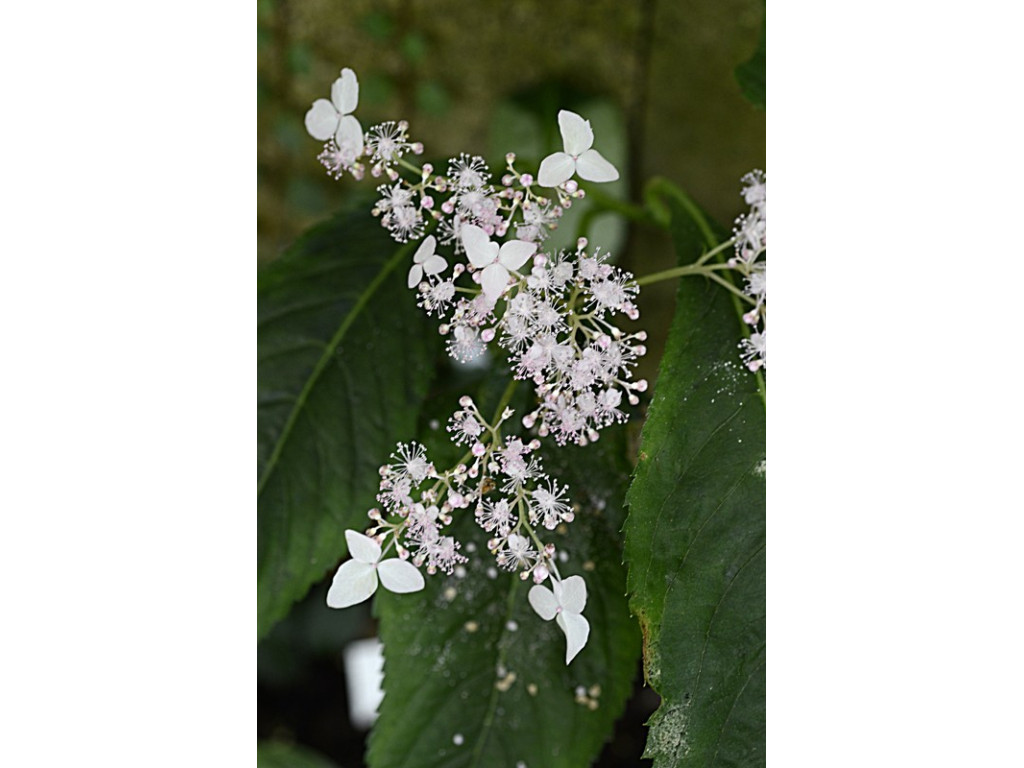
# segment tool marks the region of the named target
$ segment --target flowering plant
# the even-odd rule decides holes
[[[569,209],[588,197],[588,189],[620,178],[586,116],[563,108],[555,116],[563,146],[531,167],[510,151],[499,174],[481,156],[461,153],[440,166],[415,160],[427,152],[406,121],[385,121],[364,131],[358,118],[359,76],[347,67],[304,116],[307,133],[324,144],[317,158],[332,178],[380,179],[373,205],[316,231],[264,279],[263,301],[260,513],[302,532],[296,541],[261,532],[260,611],[261,633],[348,550],[326,593],[326,605],[343,610],[377,595],[387,656],[386,695],[369,757],[374,765],[403,764],[410,719],[446,732],[449,720],[433,721],[450,677],[464,700],[480,700],[482,720],[443,739],[418,734],[418,747],[441,761],[473,737],[473,756],[519,762],[490,736],[497,717],[512,731],[585,707],[577,738],[545,746],[582,760],[598,745],[625,701],[640,628],[646,679],[665,699],[653,723],[647,752],[671,766],[700,745],[679,735],[684,725],[698,735],[722,720],[712,704],[699,713],[690,710],[707,692],[692,678],[663,676],[682,654],[671,631],[716,633],[757,598],[757,561],[763,564],[764,416],[766,353],[766,180],[760,170],[743,177],[739,191],[749,209],[738,217],[731,236],[716,227],[682,191],[662,179],[649,184],[645,205],[618,207],[636,221],[673,231],[680,266],[638,277],[616,265],[615,255],[581,235],[571,249],[545,245]],[[678,277],[683,279],[653,402],[646,405],[647,379],[637,376],[649,333],[638,326],[642,285]],[[444,349],[456,366],[486,365],[482,379],[447,403],[426,397],[431,328],[444,338]],[[645,419],[628,497],[627,430]],[[737,653],[743,668],[764,659],[756,627]],[[404,357],[404,369],[391,369],[357,354],[362,347]],[[388,461],[369,473],[366,464],[402,431]],[[431,693],[417,706],[408,698],[410,678]],[[737,607],[728,602],[736,583],[755,594]],[[334,416],[330,402],[344,398],[365,404]],[[486,686],[469,683],[463,659],[487,680]],[[372,506],[360,521],[354,503],[371,497]],[[486,672],[478,659],[489,647],[497,650]],[[551,620],[565,641],[552,652]],[[382,233],[399,247],[388,257]],[[430,611],[432,627],[413,616]],[[525,595],[514,585],[533,582]]]

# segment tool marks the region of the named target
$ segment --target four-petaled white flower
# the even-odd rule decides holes
[[[407,593],[422,590],[425,585],[424,578],[415,566],[404,560],[392,558],[381,561],[382,549],[374,539],[352,530],[346,530],[345,534],[352,559],[342,564],[335,575],[327,596],[327,606],[334,608],[345,608],[368,599],[377,590],[378,578],[388,590],[398,593]]]
[[[486,232],[476,225],[464,224],[461,229],[461,239],[469,261],[475,267],[482,270],[480,281],[484,295],[491,306],[495,304],[507,288],[511,270],[518,270],[537,250],[537,244],[519,240],[508,240],[500,246],[490,240]]]
[[[537,179],[540,186],[547,187],[556,187],[569,180],[575,173],[585,180],[597,182],[608,182],[617,180],[620,176],[614,166],[592,147],[594,140],[594,134],[589,122],[577,114],[566,110],[561,110],[558,115],[558,120],[564,148],[564,152],[557,152],[547,157],[541,162]]]
[[[341,76],[333,84],[331,90],[331,100],[317,99],[305,116],[305,126],[310,135],[319,140],[325,141],[333,137],[341,150],[357,158],[362,155],[364,146],[363,132],[360,123],[352,114],[358,103],[358,81],[353,70],[346,68],[341,71]]]
[[[422,281],[424,273],[429,276],[439,274],[447,268],[447,261],[439,255],[435,254],[436,240],[434,236],[430,235],[425,238],[414,255],[413,259],[414,263],[409,272],[407,284],[409,288],[414,288]]]
[[[557,623],[567,637],[566,662],[567,666],[571,661],[586,644],[590,628],[587,619],[581,615],[586,603],[586,586],[582,577],[575,575],[560,581],[552,577],[553,591],[541,585],[534,585],[528,594],[528,599],[535,612],[545,620],[555,618]]]

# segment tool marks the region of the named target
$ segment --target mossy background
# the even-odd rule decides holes
[[[274,260],[303,230],[338,210],[349,195],[372,195],[379,179],[331,181],[315,158],[321,145],[306,134],[302,119],[314,99],[327,96],[342,67],[352,67],[361,81],[358,117],[365,130],[383,120],[408,120],[412,138],[426,144],[425,159],[442,168],[447,158],[462,152],[484,155],[499,178],[507,151],[516,151],[525,171],[560,145],[556,119],[558,108],[576,109],[594,122],[598,148],[623,172],[623,182],[607,186],[609,195],[639,202],[645,181],[663,175],[684,189],[721,224],[728,225],[742,209],[739,178],[751,169],[765,167],[765,113],[743,98],[734,69],[752,55],[762,35],[764,0],[321,0],[258,0],[258,264]],[[313,747],[342,766],[362,766],[364,734],[350,728],[345,708],[341,651],[347,640],[374,633],[369,610],[326,611],[320,602],[323,590],[315,586],[259,647],[259,738],[278,738]],[[621,219],[599,239],[595,224],[592,240],[611,250],[620,264],[638,274],[662,270],[676,263],[668,235],[646,227],[623,228]],[[644,726],[659,698],[638,682],[637,693],[597,765],[643,765]],[[646,286],[641,297],[642,324],[649,332],[649,352],[639,373],[653,381],[674,308],[674,281]],[[577,222],[564,222],[558,237],[574,238]]]

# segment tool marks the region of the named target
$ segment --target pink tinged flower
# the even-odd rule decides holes
[[[581,576],[571,576],[562,581],[552,580],[553,591],[539,584],[532,587],[527,597],[535,612],[544,620],[554,619],[567,638],[566,657],[567,666],[571,661],[587,643],[590,628],[587,619],[581,615],[586,603],[586,584]]]
[[[473,224],[464,224],[461,229],[461,240],[470,263],[475,267],[482,270],[480,280],[484,296],[492,307],[507,289],[511,270],[518,270],[532,257],[537,248],[536,244],[518,240],[507,241],[500,246],[492,241],[483,229]]]
[[[378,580],[389,590],[396,593],[407,593],[423,590],[425,583],[422,574],[409,562],[395,557],[381,561],[382,550],[379,544],[371,538],[352,530],[346,530],[345,534],[352,559],[342,564],[335,575],[327,596],[327,605],[333,608],[345,608],[368,599],[377,590]]]
[[[557,116],[563,141],[564,152],[556,152],[543,159],[539,169],[537,181],[542,187],[556,187],[566,182],[575,174],[588,181],[601,182],[616,181],[620,177],[614,166],[592,147],[594,140],[594,135],[589,122],[577,114],[566,110],[561,110]]]
[[[353,70],[346,68],[341,71],[341,76],[332,85],[330,102],[326,99],[317,99],[305,116],[305,125],[309,134],[319,140],[325,141],[333,137],[340,148],[347,152],[352,152],[356,158],[363,154],[363,131],[357,119],[352,115],[358,103],[358,81]]]
[[[414,263],[409,272],[407,284],[409,288],[414,288],[422,281],[424,274],[430,276],[439,274],[447,268],[447,263],[444,258],[434,253],[436,246],[436,238],[431,234],[425,238],[413,256]]]

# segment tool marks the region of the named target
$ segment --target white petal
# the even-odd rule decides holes
[[[436,254],[429,257],[423,264],[424,271],[429,275],[435,275],[444,271],[447,267],[447,261],[442,257]]]
[[[409,562],[396,558],[392,558],[380,562],[377,568],[381,582],[385,588],[396,593],[408,593],[422,590],[425,585],[424,578],[418,569]]]
[[[341,565],[334,577],[327,596],[327,606],[334,608],[345,608],[368,599],[376,591],[378,580],[375,567],[371,564],[350,559]]]
[[[545,620],[551,620],[556,614],[558,606],[557,600],[551,590],[541,585],[534,585],[528,594],[528,600],[531,606],[540,617]]]
[[[493,306],[507,288],[509,278],[509,274],[506,268],[497,262],[486,267],[481,274],[481,286],[489,304]]]
[[[331,99],[338,111],[344,115],[352,113],[357,108],[359,90],[357,78],[353,70],[345,67],[341,72],[341,77],[336,80],[332,86]]]
[[[305,126],[308,132],[313,138],[324,141],[332,137],[338,128],[339,114],[330,101],[323,99],[317,99],[305,116]]]
[[[519,240],[511,240],[503,244],[500,249],[499,262],[509,270],[513,269],[517,270],[524,265],[529,258],[534,254],[537,248],[537,244]]]
[[[433,255],[436,247],[436,238],[432,235],[428,235],[423,241],[417,249],[414,255],[413,260],[415,264],[423,264],[429,257]]]
[[[408,276],[407,284],[410,289],[414,288],[421,282],[423,275],[423,267],[419,264],[414,264],[410,269]]]
[[[619,176],[617,169],[595,150],[589,149],[576,159],[576,172],[583,179],[595,182],[608,182],[617,180]]]
[[[566,658],[567,666],[571,661],[587,643],[590,629],[587,619],[581,615],[563,612],[558,615],[556,620],[559,626],[565,634],[567,639]]]
[[[374,565],[381,556],[381,547],[375,540],[365,535],[353,530],[346,530],[345,534],[350,554],[355,560]]]
[[[582,613],[585,607],[587,597],[586,588],[586,584],[582,577],[578,575],[574,575],[562,580],[561,585],[560,603],[565,612],[577,614]]]
[[[335,140],[339,147],[349,146],[354,152],[355,157],[359,157],[363,154],[364,142],[364,135],[360,124],[357,119],[350,115],[346,115],[340,119],[337,131],[335,135]]]
[[[569,179],[575,171],[575,162],[571,156],[563,152],[557,152],[544,158],[541,163],[538,172],[537,181],[540,186],[547,187],[556,187]]]
[[[494,263],[497,259],[499,248],[498,244],[492,243],[484,230],[476,225],[464,224],[461,228],[460,234],[469,261],[477,268],[482,268]]]
[[[576,113],[562,109],[557,116],[563,141],[565,152],[573,156],[579,155],[592,147],[594,139],[594,135],[589,122]]]

